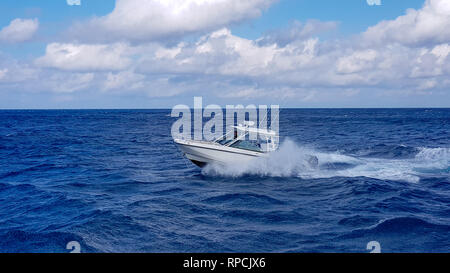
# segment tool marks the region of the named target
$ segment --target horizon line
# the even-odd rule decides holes
[[[68,110],[170,110],[173,108],[0,108],[0,111],[47,111]],[[450,109],[450,106],[445,107],[433,106],[425,107],[420,107],[281,107],[278,109],[293,109],[291,110],[298,109]]]

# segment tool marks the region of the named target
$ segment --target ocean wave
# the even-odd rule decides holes
[[[171,119],[164,116],[168,112],[91,110],[87,111],[26,111],[2,112],[3,129],[0,133],[0,163],[3,167],[0,172],[0,252],[70,252],[66,248],[68,241],[79,241],[82,252],[365,252],[369,241],[379,241],[383,252],[449,252],[450,174],[448,170],[448,130],[442,126],[449,123],[450,110],[434,110],[423,118],[424,110],[288,110],[280,117],[280,133],[302,142],[282,142],[279,152],[264,160],[252,163],[248,166],[237,166],[231,174],[224,168],[200,172],[194,165],[186,163],[170,136]],[[318,167],[307,164],[308,154],[318,158]],[[9,138],[1,135],[16,132]],[[414,183],[393,180],[420,181]]]
[[[389,236],[393,234],[403,234],[405,235],[414,233],[435,232],[442,233],[446,233],[450,232],[450,225],[446,225],[442,224],[432,223],[417,217],[395,217],[388,219],[384,220],[368,228],[361,229],[355,230],[348,234],[341,236],[347,238],[356,238],[368,236],[372,236],[379,235],[384,237]]]
[[[361,151],[357,154],[362,157],[368,157],[388,159],[404,159],[411,158],[415,157],[420,150],[419,148],[405,145],[395,145],[379,144],[375,145],[364,151]]]
[[[0,179],[4,179],[6,178],[13,177],[33,172],[40,172],[48,170],[57,169],[56,165],[52,164],[44,163],[40,163],[42,164],[37,164],[33,166],[20,169],[16,170],[11,170],[6,172],[2,174],[0,174]]]
[[[284,204],[284,202],[274,198],[264,195],[257,194],[251,193],[233,193],[231,194],[224,194],[208,198],[204,200],[205,202],[218,203],[224,203],[245,204],[249,204],[252,206],[275,205]]]
[[[299,213],[295,211],[285,211],[281,210],[267,211],[247,210],[239,209],[234,209],[232,210],[227,210],[220,215],[225,218],[237,219],[245,221],[249,221],[258,222],[267,225],[276,225],[281,223],[286,224],[299,224],[311,221],[311,217],[306,216]]]
[[[75,241],[79,243],[81,248],[81,252],[99,252],[98,250],[86,244],[82,237],[74,233],[68,232],[28,232],[21,230],[10,230],[10,231],[0,234],[0,249],[5,252],[14,253],[30,252],[41,253],[52,253],[56,252],[61,253],[68,253],[72,250],[67,250],[67,244],[72,241]]]
[[[202,172],[204,175],[211,176],[239,177],[247,175],[252,175],[266,177],[297,177],[305,179],[312,179],[338,177],[365,177],[386,180],[414,182],[419,182],[422,175],[428,175],[431,173],[449,173],[449,148],[403,148],[410,152],[415,151],[413,157],[398,159],[377,158],[362,156],[352,156],[339,153],[328,153],[305,147],[300,146],[290,140],[286,140],[277,151],[271,153],[269,157],[261,158],[256,159],[243,164],[231,164],[226,166],[213,164],[206,167]],[[318,158],[319,166],[312,166],[307,162],[311,155]],[[406,153],[401,153],[403,158]]]
[[[433,148],[419,147],[419,152],[416,156],[417,159],[419,159],[431,161],[442,161],[446,162],[450,161],[450,148]]]

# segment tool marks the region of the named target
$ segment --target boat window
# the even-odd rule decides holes
[[[234,140],[230,140],[224,139],[217,142],[222,145],[226,145],[232,142]]]
[[[257,141],[243,140],[239,140],[230,146],[236,148],[260,152],[262,151],[261,146]]]

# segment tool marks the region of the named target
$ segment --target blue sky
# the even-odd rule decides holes
[[[306,21],[310,19],[315,19],[323,21],[336,21],[341,23],[340,34],[344,34],[349,35],[361,32],[382,20],[387,20],[394,19],[405,12],[409,8],[420,8],[424,2],[423,0],[388,0],[382,1],[382,5],[378,6],[369,6],[366,1],[356,0],[337,1],[323,0],[314,1],[310,0],[281,0],[270,8],[263,16],[234,29],[236,34],[251,38],[257,38],[267,30],[285,27],[292,20]]]
[[[193,96],[203,96],[206,103],[225,104],[279,104],[283,107],[450,107],[450,65],[450,4],[444,0],[381,0],[381,5],[369,5],[366,0],[335,1],[331,0],[248,0],[245,5],[236,0],[116,0],[81,0],[81,5],[68,5],[66,1],[5,0],[0,5],[0,108],[168,108],[181,103],[192,104]]]

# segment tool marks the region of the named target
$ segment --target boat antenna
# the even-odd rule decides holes
[[[278,107],[278,112],[276,117],[274,118],[277,119],[279,118],[279,112],[281,111]],[[270,124],[272,125],[272,119]],[[270,129],[272,129],[271,127]],[[272,111],[272,110],[271,109],[271,111]]]
[[[264,124],[262,123],[266,121],[268,116],[268,112],[266,110],[266,114],[262,120],[263,121],[260,121],[259,125]],[[276,119],[279,115],[280,110],[281,111],[280,108],[276,117]],[[269,127],[269,126],[267,126],[267,129],[272,129],[270,128]],[[270,125],[273,123],[271,121]]]
[[[268,114],[267,110],[266,112],[266,114],[263,119],[263,120],[259,122],[258,127],[259,129],[262,123],[263,124],[264,121],[266,121]]]

